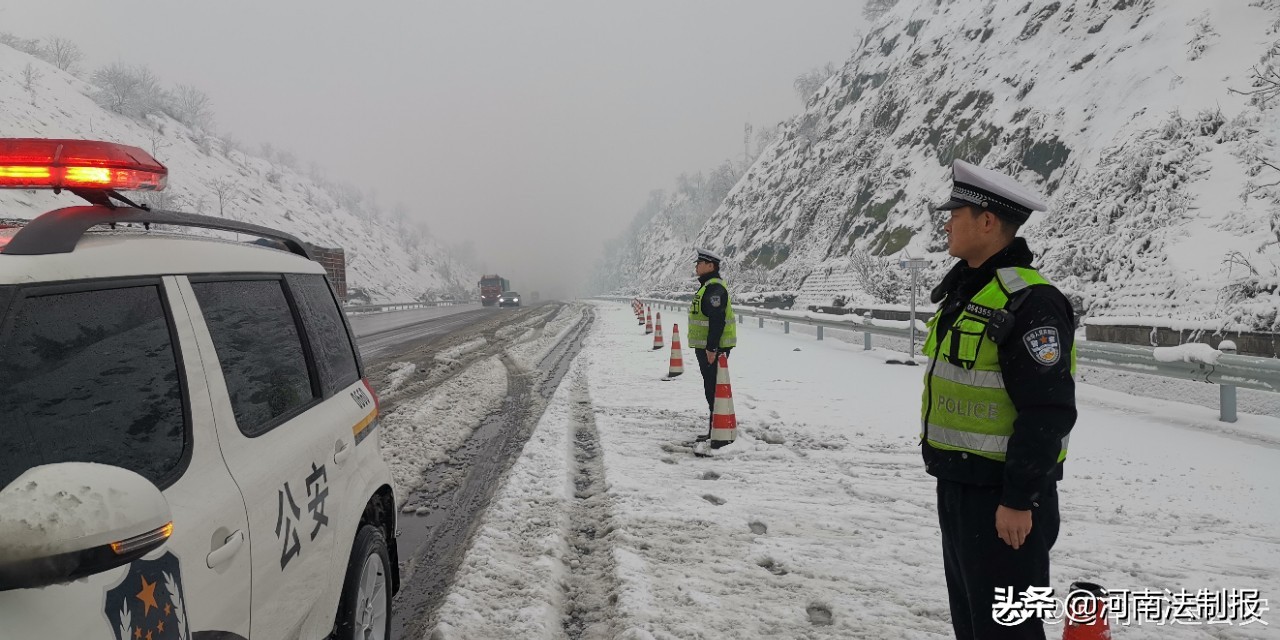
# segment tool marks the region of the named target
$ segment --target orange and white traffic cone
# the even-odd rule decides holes
[[[718,360],[718,367],[713,410],[710,440],[714,442],[721,442],[728,443],[736,440],[736,415],[734,409],[726,354],[720,353]]]
[[[641,303],[637,300],[638,301],[633,301],[633,311],[638,320],[640,325],[644,325],[644,322]]]
[[[1107,615],[1108,594],[1106,590],[1097,584],[1086,582],[1073,582],[1070,586],[1070,591],[1067,598],[1063,640],[1112,640]]]
[[[653,325],[652,320],[651,309],[646,309],[645,326],[645,334],[647,335],[653,333]]]
[[[678,324],[673,324],[672,337],[672,345],[668,375],[661,380],[667,381],[671,380],[683,373],[683,365],[681,345]]]
[[[660,312],[656,314],[654,339],[652,350],[659,350],[665,347],[662,332],[662,325]]]

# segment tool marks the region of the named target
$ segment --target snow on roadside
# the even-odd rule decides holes
[[[443,350],[436,354],[435,359],[438,361],[454,361],[467,354],[483,347],[487,344],[487,340],[483,337],[477,337],[477,338],[456,346]]]
[[[696,369],[670,382],[659,381],[667,360],[664,350],[641,356],[648,344],[613,305],[601,305],[596,314],[603,319],[586,355],[618,530],[613,534],[621,589],[618,626],[639,638],[721,638],[727,628],[739,637],[872,638],[939,638],[949,632],[945,592],[940,590],[941,569],[930,553],[939,548],[932,484],[920,470],[909,421],[880,430],[851,426],[874,414],[893,415],[886,402],[860,406],[836,402],[838,388],[855,386],[824,345],[763,330],[739,329],[739,345],[729,361],[741,436],[711,460],[695,459],[685,444],[705,427],[706,406]],[[885,351],[866,356],[850,347],[851,355],[890,377],[907,371],[882,364]],[[783,339],[784,345],[765,350],[755,340],[761,334]],[[761,363],[744,368],[734,362],[747,352]]]
[[[507,369],[497,357],[490,357],[476,363],[461,373],[412,401],[403,403],[381,418],[380,444],[383,455],[390,465],[398,489],[397,493],[402,503],[419,486],[422,470],[447,458],[450,452],[463,444],[485,416],[497,410],[507,394]]]
[[[416,365],[412,362],[398,362],[390,365],[386,384],[384,388],[380,389],[380,394],[388,396],[402,385],[416,369]]]
[[[537,335],[523,335],[521,341],[508,350],[508,354],[525,370],[530,370],[536,367],[553,346],[559,343],[576,324],[587,308],[581,304],[573,303],[562,306],[554,317],[550,318]]]
[[[562,307],[552,307],[548,306],[540,309],[522,318],[520,322],[507,324],[496,330],[494,334],[498,340],[520,339],[516,336],[525,336],[530,329],[534,328],[551,316],[562,310]]]
[[[1188,343],[1173,347],[1156,347],[1153,351],[1154,359],[1161,362],[1182,362],[1193,363],[1216,364],[1223,352],[1207,344],[1201,343]]]
[[[581,378],[582,365],[575,359],[560,386],[556,390],[515,465],[504,476],[503,485],[485,511],[465,559],[437,615],[439,623],[429,637],[433,640],[506,637],[527,639],[564,637],[561,618],[565,599],[562,586],[567,571],[569,504],[573,498],[570,457],[574,428],[570,382]],[[533,337],[508,349],[507,355],[525,370],[532,370],[575,326],[587,308],[579,303],[563,306]]]
[[[446,640],[478,638],[519,638],[528,640],[563,637],[561,618],[563,596],[560,586],[566,570],[563,559],[567,554],[568,503],[573,498],[569,477],[569,451],[572,428],[569,381],[580,375],[582,367],[576,361],[557,391],[503,485],[483,515],[471,547],[439,612],[437,629],[428,636],[433,640]]]
[[[704,423],[705,405],[697,372],[663,383],[667,351],[653,351],[625,305],[598,304],[593,330],[572,371],[584,374],[600,440],[611,516],[602,540],[612,555],[616,582],[603,586],[617,595],[612,628],[627,640],[743,637],[915,639],[951,637],[934,495],[936,482],[923,471],[916,442],[921,369],[885,365],[885,350],[862,351],[859,345],[746,326],[730,361],[740,440],[709,461],[693,458],[686,444]],[[1113,589],[1257,589],[1274,603],[1280,586],[1280,495],[1274,470],[1280,463],[1280,446],[1261,434],[1280,433],[1280,418],[1242,414],[1229,431],[1216,426],[1216,411],[1081,384],[1078,396],[1080,415],[1064,482],[1060,483],[1063,523],[1053,554],[1055,587],[1062,593],[1072,580],[1090,579]],[[556,586],[574,576],[572,546],[566,557],[550,522],[574,511],[562,498],[505,502],[485,523],[489,556],[468,563],[485,576],[484,589],[468,586],[454,605],[468,632],[453,637],[563,637],[563,631],[544,621],[561,602]],[[569,462],[520,461],[503,495],[565,495]],[[1139,627],[1113,625],[1117,639],[1204,638],[1205,627],[1147,623]],[[1272,610],[1260,624],[1211,627],[1216,638],[1266,638],[1279,621]],[[532,441],[553,437],[551,410]]]
[[[656,638],[724,637],[721,628],[743,637],[870,638],[950,638],[933,480],[923,470],[916,441],[921,370],[882,364],[885,352],[766,329],[742,328],[730,366],[741,433],[739,441],[711,460],[697,460],[676,444],[691,437],[705,414],[698,374],[659,383],[665,357],[641,355],[648,342],[634,330],[622,305],[599,305],[597,329],[585,353],[618,529],[614,535],[622,587],[620,628],[636,628]],[[1217,427],[1214,410],[1146,399],[1081,384],[1079,420],[1061,489],[1063,526],[1054,554],[1054,585],[1063,592],[1072,579],[1092,579],[1114,589],[1260,589],[1263,595],[1280,593],[1280,538],[1268,533],[1280,529],[1280,497],[1273,469],[1280,464],[1280,450],[1262,438],[1236,439]],[[1147,625],[1116,630],[1118,638],[1199,638],[1200,627]],[[1242,415],[1236,434],[1280,433],[1280,418]],[[1224,638],[1263,638],[1270,629],[1258,625],[1214,628]]]

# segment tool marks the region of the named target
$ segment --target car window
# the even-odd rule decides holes
[[[213,341],[239,429],[247,435],[254,436],[270,430],[285,418],[314,400],[315,394],[296,321],[279,280],[244,280],[237,281],[196,282],[192,285]]]
[[[2,285],[0,288],[0,322],[7,316],[8,306],[16,295],[17,287],[10,285]],[[4,327],[1,323],[0,327]]]
[[[105,463],[130,469],[163,487],[177,475],[188,444],[183,389],[170,326],[158,285],[152,285],[30,296],[15,302],[10,312],[12,322],[6,337],[0,338],[0,463],[0,487],[35,465],[69,461]]]
[[[324,276],[317,274],[292,274],[285,277],[297,304],[307,333],[322,385],[324,397],[328,397],[360,379],[356,358],[350,337],[335,298]]]

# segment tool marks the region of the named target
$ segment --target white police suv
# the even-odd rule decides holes
[[[378,448],[376,396],[365,380],[350,331],[321,265],[308,259],[309,246],[288,234],[251,224],[135,206],[120,191],[164,188],[167,169],[135,147],[77,140],[5,139],[0,141],[0,188],[67,190],[91,202],[46,213],[24,225],[0,230],[0,638],[159,640],[173,639],[386,638],[391,596],[398,587],[395,501],[391,476]],[[214,228],[267,238],[277,248],[171,233],[170,227]]]

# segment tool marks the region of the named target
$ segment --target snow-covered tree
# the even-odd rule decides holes
[[[863,13],[869,22],[873,22],[877,20],[894,7],[898,2],[898,0],[866,0]]]
[[[234,201],[239,198],[240,194],[238,187],[234,180],[223,178],[220,178],[212,180],[208,185],[213,192],[218,202],[218,216],[226,218],[226,207]]]
[[[850,256],[851,270],[859,287],[878,301],[893,304],[900,303],[909,286],[896,260],[887,257],[875,256],[864,250],[856,250]]]
[[[43,77],[43,73],[28,61],[23,69],[21,77],[23,87],[31,96],[33,104],[34,104],[37,85]]]
[[[60,70],[75,74],[78,69],[78,65],[83,59],[84,55],[78,45],[68,39],[60,37],[51,37],[43,47],[44,56],[41,56]]]
[[[195,130],[207,131],[212,128],[213,120],[212,104],[209,96],[202,91],[190,85],[179,85],[173,93],[172,108],[172,117]]]
[[[837,73],[839,69],[835,64],[828,62],[822,68],[814,67],[809,71],[801,74],[794,79],[793,86],[798,96],[803,101],[807,101],[829,78]]]

